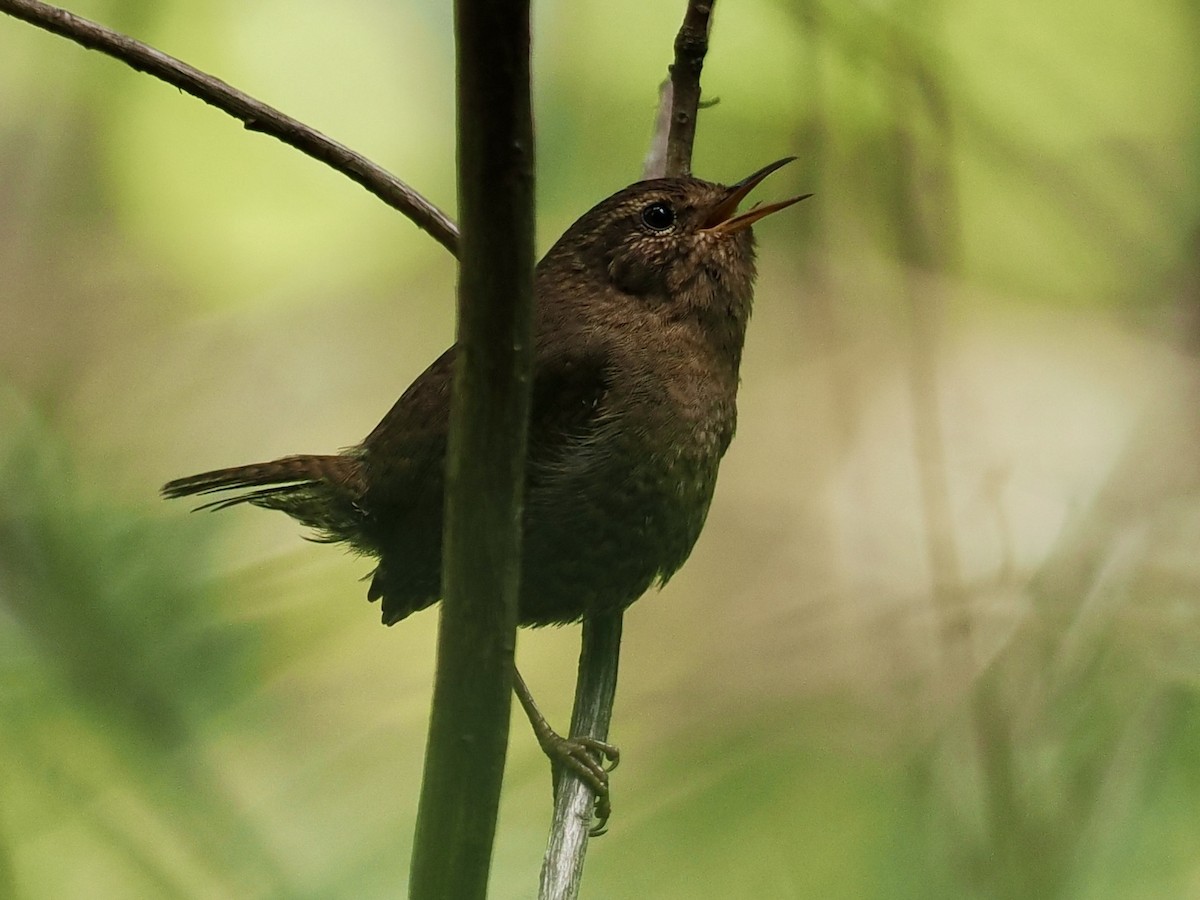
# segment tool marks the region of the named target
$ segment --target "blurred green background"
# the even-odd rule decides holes
[[[602,898],[1200,898],[1200,8],[1191,0],[844,4],[813,0],[723,0],[703,85],[721,103],[701,114],[695,171],[728,182],[786,153],[802,159],[770,180],[764,199],[813,190],[815,198],[759,226],[761,276],[743,372],[740,425],[705,532],[688,566],[628,614],[614,734],[623,751],[611,831],[589,850],[584,896]],[[385,630],[364,597],[369,562],[302,541],[287,518],[251,510],[196,516],[155,496],[169,477],[295,452],[329,452],[360,439],[452,336],[454,266],[444,250],[353,184],[162,84],[12,19],[0,19],[0,897],[397,897],[406,881],[430,695],[435,614]],[[451,211],[454,202],[451,20],[447,3],[88,2],[73,7],[224,78],[374,158]],[[540,247],[594,202],[638,177],[682,2],[557,3],[535,4]],[[549,817],[549,771],[523,723],[515,722],[494,867],[494,897],[533,897]],[[520,664],[553,721],[567,722],[579,630],[522,633]]]

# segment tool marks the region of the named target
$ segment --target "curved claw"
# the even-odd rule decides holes
[[[588,756],[602,772],[607,773],[616,769],[620,762],[620,749],[615,745],[595,738],[584,736],[580,736],[570,739],[593,753],[595,758]]]

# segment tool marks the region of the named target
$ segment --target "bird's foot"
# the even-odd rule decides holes
[[[607,822],[612,813],[609,784],[609,773],[616,768],[620,760],[620,751],[615,745],[587,736],[564,738],[551,730],[538,734],[539,744],[552,763],[556,795],[560,774],[564,769],[570,771],[592,790],[594,798],[594,814],[596,822],[589,831],[590,836],[597,837],[605,833]]]
[[[592,791],[596,823],[588,832],[592,836],[603,834],[612,811],[609,790],[609,773],[619,764],[620,754],[616,746],[596,738],[585,736],[564,738],[552,729],[548,722],[538,709],[530,691],[519,672],[514,669],[513,689],[528,717],[538,743],[551,762],[554,794],[557,800],[560,778],[564,771],[570,771]]]

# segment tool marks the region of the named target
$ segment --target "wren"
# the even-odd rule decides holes
[[[707,517],[722,457],[734,436],[739,369],[756,276],[752,223],[809,195],[736,212],[743,197],[789,159],[778,160],[729,187],[686,176],[640,181],[600,202],[568,228],[537,266],[535,279],[534,368],[525,475],[519,621],[525,627],[574,622],[592,614],[625,609],[653,585],[664,583],[687,559]],[[449,348],[417,378],[363,442],[338,455],[301,455],[199,474],[167,483],[162,492],[169,497],[237,491],[205,506],[223,508],[244,503],[285,512],[328,542],[341,542],[378,560],[367,598],[381,601],[383,623],[391,625],[440,600],[444,478],[455,348]]]

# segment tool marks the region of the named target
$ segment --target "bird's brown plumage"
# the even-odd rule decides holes
[[[734,216],[737,201],[778,163],[729,188],[689,177],[637,182],[600,203],[570,227],[536,268],[534,325],[535,356],[524,502],[520,623],[530,625],[576,621],[589,612],[627,607],[655,582],[667,580],[688,557],[706,518],[721,459],[734,433],[739,366],[752,297],[755,258],[749,224],[760,212]],[[163,492],[171,497],[231,490],[242,492],[208,505],[221,508],[242,502],[286,512],[330,541],[341,541],[380,559],[367,596],[382,600],[383,620],[390,625],[440,598],[444,469],[454,357],[453,346],[418,377],[364,442],[341,455],[293,457],[196,475],[168,483]]]

